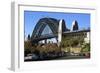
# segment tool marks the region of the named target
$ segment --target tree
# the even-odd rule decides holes
[[[82,47],[82,45],[84,42],[84,37],[83,36],[79,36],[75,37],[74,36],[70,37],[65,37],[67,36],[64,37],[63,35],[62,39],[61,46],[63,50],[68,50],[66,51],[70,52],[70,48],[73,47]]]
[[[82,48],[82,52],[89,52],[90,50],[90,43],[84,43]]]
[[[30,35],[29,33],[27,39],[30,40]]]
[[[24,49],[25,55],[26,55],[32,52],[32,48],[31,50],[32,46],[32,45],[30,41],[24,41]]]

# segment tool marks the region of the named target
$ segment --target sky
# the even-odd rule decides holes
[[[35,11],[24,11],[24,25],[25,29],[24,27],[25,33],[25,37],[29,36],[27,35],[30,34],[30,36],[31,36],[35,26],[39,20],[40,19],[46,17],[54,18],[58,20],[63,19],[65,20],[66,27],[70,29],[71,29],[72,23],[74,20],[77,20],[79,28],[80,29],[86,28],[90,27],[90,14],[84,13],[70,13],[56,12],[43,12],[37,11],[39,12]]]

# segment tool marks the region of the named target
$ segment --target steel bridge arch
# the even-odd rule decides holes
[[[43,31],[47,24],[49,26],[53,34],[58,34],[59,21],[61,21],[54,18],[41,18],[37,23],[33,31],[31,36],[31,40],[34,40],[34,38],[39,38],[41,35]],[[62,22],[62,31],[64,32],[70,30],[66,28],[66,25],[64,19]]]

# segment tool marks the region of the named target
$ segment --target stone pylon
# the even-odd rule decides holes
[[[58,33],[58,48],[60,46],[62,38],[62,18],[59,22]]]
[[[72,23],[71,31],[78,30],[79,29],[78,24],[78,23],[75,19]]]

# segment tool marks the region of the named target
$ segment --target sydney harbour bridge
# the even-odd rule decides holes
[[[59,21],[61,21],[53,18],[41,18],[37,23],[34,29],[32,34],[31,39],[33,43],[38,43],[39,41],[44,40],[46,41],[47,39],[56,38],[57,42],[58,40],[57,41],[58,37],[58,32],[59,28],[58,30],[59,26]],[[48,25],[52,32],[53,33],[50,33],[42,35],[42,33],[44,29],[47,25]],[[64,20],[62,20],[62,32],[63,32],[69,31],[70,30],[66,28],[66,25]],[[48,30],[47,29],[47,31],[48,31]]]
[[[66,26],[65,20],[63,19],[58,20],[53,18],[41,18],[37,23],[35,26],[35,28],[34,28],[31,36],[30,39],[27,39],[31,41],[31,44],[34,44],[31,46],[32,50],[31,48],[31,53],[28,53],[34,55],[32,56],[31,57],[31,58],[27,56],[28,54],[27,49],[25,52],[25,61],[43,60],[47,60],[51,59],[60,58],[62,57],[62,59],[65,58],[63,59],[69,58],[73,58],[75,57],[76,59],[77,55],[76,57],[74,56],[71,57],[71,55],[70,53],[71,53],[80,54],[80,47],[78,47],[78,48],[78,53],[76,49],[77,49],[77,48],[72,48],[74,49],[69,51],[71,52],[69,53],[66,49],[64,51],[61,47],[61,44],[63,40],[65,41],[69,41],[68,40],[64,40],[63,38],[63,37],[67,38],[65,37],[70,37],[71,40],[74,36],[75,38],[82,37],[80,38],[84,37],[87,43],[88,42],[89,44],[90,38],[89,39],[90,29],[80,30],[79,31],[78,23],[75,19],[72,23],[72,25],[71,29],[68,29]],[[57,42],[56,43],[52,42],[54,43],[47,42],[47,40],[51,40],[52,38],[56,39]],[[47,30],[44,29],[48,26],[49,28],[49,29],[47,28]],[[80,57],[85,57],[83,56],[78,56],[78,59]],[[47,32],[43,34],[44,30]],[[51,32],[48,31],[51,30]],[[43,41],[45,42],[40,42]],[[77,47],[77,45],[75,46]],[[64,46],[63,48],[65,48]]]
[[[45,44],[47,39],[56,38],[57,42],[58,40],[58,34],[59,34],[61,30],[62,34],[61,32],[61,37],[63,33],[65,36],[66,34],[70,34],[75,33],[76,34],[80,32],[87,32],[91,30],[82,30],[80,31],[78,26],[78,22],[76,21],[77,20],[73,21],[71,29],[68,29],[66,26],[65,20],[63,18],[62,20],[58,20],[54,18],[50,18],[44,17],[46,18],[41,18],[37,23],[32,33],[31,38],[32,43],[37,43],[42,40],[45,40]],[[42,35],[43,30],[44,30],[47,25],[48,25],[52,32],[53,33],[50,33]],[[59,32],[59,27],[61,27],[61,28]],[[61,26],[60,25],[61,23]]]

